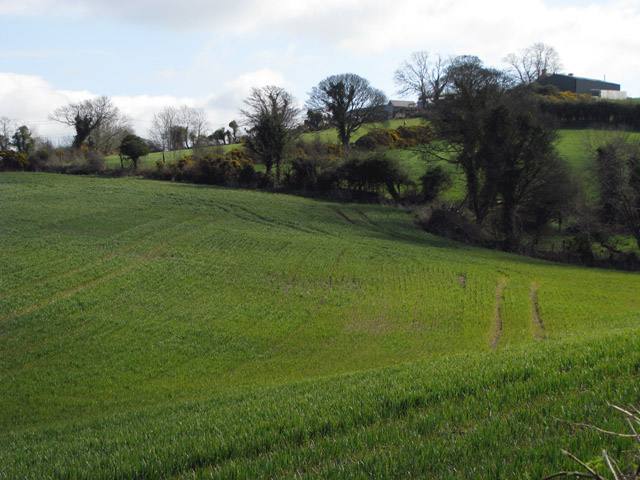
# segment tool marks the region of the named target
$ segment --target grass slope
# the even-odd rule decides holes
[[[592,433],[579,435],[553,417],[606,423],[605,402],[638,403],[640,275],[562,266],[446,242],[413,228],[411,212],[371,205],[325,203],[289,196],[137,180],[86,178],[39,174],[2,174],[0,223],[0,430],[0,478],[216,478],[270,476],[366,477],[431,476],[532,477],[568,466],[558,451],[563,446],[582,456],[596,456],[603,439]],[[620,452],[630,445],[621,439],[614,445]]]
[[[589,176],[593,166],[593,153],[596,146],[604,141],[607,135],[616,135],[616,133],[593,129],[559,129],[556,145],[559,155],[566,160],[579,177],[583,179],[584,185],[587,191],[595,194]],[[425,170],[426,164],[420,153],[410,149],[390,151],[390,155],[395,157],[413,180],[417,182]],[[456,200],[464,197],[464,179],[461,173],[456,171],[453,166],[442,164],[448,169],[452,171],[454,180],[452,187],[443,195],[446,200]],[[338,140],[335,128],[302,134],[300,139],[309,142],[319,141],[336,144]],[[352,136],[353,142],[371,130],[378,128],[397,128],[405,124],[405,120],[394,119],[384,123],[366,124]],[[141,158],[140,163],[141,168],[155,169],[157,161],[162,160],[162,153],[156,152]],[[193,150],[181,150],[166,153],[166,161],[178,160],[184,156],[193,154]],[[120,159],[116,154],[105,158],[108,168],[120,168]],[[225,152],[235,148],[243,148],[242,144],[209,147],[213,151]],[[422,125],[422,119],[418,118],[406,119],[406,126]],[[636,132],[628,132],[629,138],[638,138],[640,133]],[[257,165],[258,170],[265,168]]]

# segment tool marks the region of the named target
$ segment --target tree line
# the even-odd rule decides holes
[[[509,66],[505,71],[486,66],[478,57],[466,55],[449,58],[418,51],[398,67],[393,76],[399,93],[415,98],[424,125],[417,131],[382,130],[352,145],[352,136],[365,125],[386,119],[387,96],[359,75],[348,73],[328,76],[312,88],[303,110],[291,93],[276,85],[252,89],[239,113],[241,121],[210,134],[205,112],[187,107],[168,107],[154,116],[150,142],[144,141],[126,129],[126,123],[106,97],[59,108],[51,117],[76,128],[72,148],[94,151],[120,131],[119,153],[136,167],[138,159],[149,151],[148,143],[163,152],[185,148],[195,149],[193,154],[172,162],[160,161],[153,177],[252,188],[272,188],[351,199],[428,205],[419,221],[427,230],[458,240],[513,252],[546,253],[549,238],[561,231],[567,234],[561,253],[583,263],[593,263],[607,255],[612,264],[634,263],[621,247],[623,236],[633,237],[640,248],[640,146],[626,138],[613,137],[601,142],[594,153],[596,169],[591,180],[598,190],[598,200],[587,201],[573,173],[555,149],[556,127],[569,107],[557,107],[568,103],[593,105],[591,114],[571,114],[582,121],[606,116],[609,103],[569,99],[536,84],[537,80],[562,68],[555,49],[540,43],[504,57]],[[417,182],[411,179],[389,149],[400,146],[419,152],[425,161],[424,173]],[[335,128],[339,145],[301,141],[300,132],[322,128]],[[461,176],[464,186],[463,199],[445,202],[440,195],[453,183],[452,174]],[[198,148],[242,140],[242,148],[227,153],[206,151]],[[20,135],[11,144],[16,148],[26,148]],[[263,173],[254,168],[255,162],[264,165]],[[634,107],[620,106],[620,113]]]

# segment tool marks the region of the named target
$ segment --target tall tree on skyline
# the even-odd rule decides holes
[[[528,84],[535,82],[544,76],[553,74],[558,72],[562,69],[562,65],[559,54],[554,47],[538,42],[516,53],[510,53],[502,60],[509,64],[509,73],[521,83]]]
[[[246,109],[240,110],[248,129],[247,146],[260,157],[265,166],[268,174],[275,165],[276,171],[276,178],[279,182],[281,175],[281,165],[285,149],[294,139],[294,130],[297,125],[299,111],[294,97],[281,87],[273,86],[267,86],[260,88],[253,88],[250,95],[245,101]]]
[[[388,101],[386,96],[382,91],[371,86],[369,81],[355,74],[347,73],[327,77],[314,87],[307,102],[307,108],[326,114],[329,123],[336,128],[340,142],[345,147],[349,147],[351,135],[357,131],[363,124],[385,119],[384,107]]]
[[[438,101],[445,89],[447,84],[447,78],[445,74],[448,63],[446,59],[439,55],[431,59],[428,52],[424,51],[418,51],[411,54],[410,60],[404,61],[394,74],[394,82],[398,88],[398,93],[405,96],[414,95],[418,97],[418,104],[421,108],[425,108],[429,100]]]

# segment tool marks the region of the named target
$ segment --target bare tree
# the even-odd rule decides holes
[[[178,110],[178,126],[183,127],[186,131],[184,148],[192,148],[198,139],[206,134],[206,132],[209,128],[209,123],[206,112],[202,109],[189,107],[186,105],[181,105]]]
[[[250,95],[244,102],[247,108],[240,111],[248,128],[248,137],[247,146],[254,152],[259,155],[266,167],[268,174],[272,167],[276,166],[276,179],[280,180],[281,166],[286,146],[294,140],[294,130],[298,123],[299,110],[294,97],[281,87],[271,86],[260,88],[253,88]]]
[[[364,123],[378,121],[385,119],[384,107],[387,102],[387,97],[382,91],[371,86],[369,81],[355,74],[347,73],[328,77],[320,82],[312,91],[306,105],[309,109],[321,112],[326,115],[329,121],[337,130],[340,142],[345,147],[349,147],[351,135],[359,129]]]
[[[162,151],[163,157],[163,162],[165,162],[165,152],[170,151],[172,133],[173,129],[179,124],[178,111],[176,108],[170,106],[164,108],[161,112],[154,114],[153,121],[150,133],[152,141],[159,145]]]
[[[208,118],[206,112],[202,109],[193,108],[183,105],[177,108],[172,106],[165,107],[162,111],[154,115],[150,134],[152,141],[160,147],[163,153],[163,163],[165,160],[165,152],[185,148],[192,148],[202,137],[206,136],[206,132],[210,128]]]
[[[429,100],[437,101],[445,89],[447,84],[447,78],[445,74],[448,63],[446,59],[439,55],[431,61],[428,52],[424,51],[413,52],[409,61],[405,61],[394,73],[394,81],[398,89],[398,93],[402,95],[416,95],[418,98],[418,103],[421,108],[424,108]]]
[[[121,116],[118,110],[108,97],[103,96],[77,103],[71,103],[55,110],[53,114],[48,117],[52,120],[74,127],[76,131],[72,146],[74,148],[80,148],[84,142],[88,140],[91,134],[103,125],[116,121]]]
[[[108,119],[95,128],[88,138],[88,142],[92,150],[106,154],[117,152],[120,144],[125,137],[133,132],[133,129],[130,118],[124,115],[118,115],[118,116]]]
[[[502,60],[509,64],[509,73],[520,82],[524,84],[529,84],[535,82],[544,76],[556,73],[563,68],[558,52],[552,47],[540,42],[538,42],[516,53],[510,53]]]
[[[2,116],[0,119],[0,151],[8,150],[11,144],[11,138],[16,129],[16,122],[12,119],[6,116]]]

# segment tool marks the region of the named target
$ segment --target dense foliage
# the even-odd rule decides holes
[[[520,251],[523,232],[532,227],[537,235],[552,221],[559,210],[565,207],[570,199],[571,188],[557,189],[557,185],[570,186],[571,178],[565,163],[559,159],[554,144],[556,137],[555,131],[539,110],[536,96],[526,87],[512,88],[507,78],[500,72],[486,68],[476,57],[459,57],[453,60],[447,71],[451,88],[449,95],[434,105],[429,116],[430,123],[438,140],[423,147],[425,154],[430,161],[446,161],[458,167],[464,174],[467,197],[465,202],[478,225],[482,225],[493,216],[497,228],[494,236],[504,250]]]
[[[542,110],[556,119],[558,125],[565,127],[575,127],[618,128],[636,130],[640,130],[640,103],[629,100],[625,101],[616,101],[596,99],[590,96],[579,96],[573,95],[566,99],[561,92],[556,95],[543,96],[541,100]]]
[[[150,153],[149,147],[144,140],[136,135],[130,134],[124,137],[119,147],[119,155],[127,157],[132,161],[134,171],[137,170],[139,158]]]

